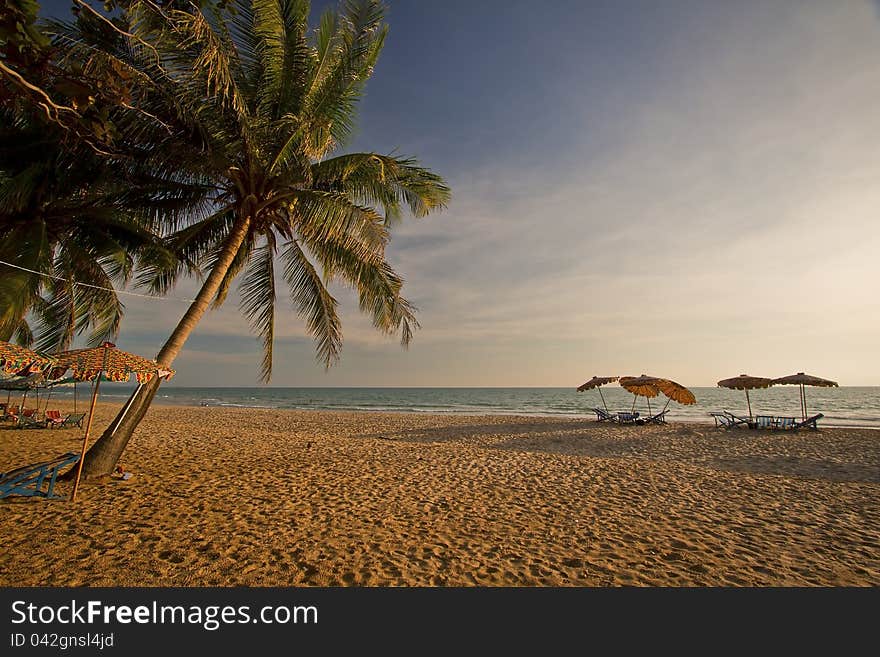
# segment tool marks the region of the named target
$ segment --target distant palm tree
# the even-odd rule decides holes
[[[75,25],[55,25],[56,38],[84,65],[111,65],[133,79],[131,123],[119,120],[120,131],[133,141],[140,140],[155,167],[188,184],[210,186],[205,196],[213,211],[197,217],[161,211],[163,221],[179,226],[165,242],[183,261],[158,263],[138,279],[159,294],[168,290],[187,266],[200,265],[207,275],[193,302],[157,356],[159,364],[168,368],[207,309],[222,304],[235,278],[241,273],[241,309],[263,342],[262,378],[271,377],[276,304],[276,263],[289,289],[293,305],[316,340],[318,357],[328,366],[338,358],[343,338],[336,303],[326,284],[340,279],[358,292],[361,308],[380,332],[398,333],[407,345],[417,324],[411,304],[401,294],[403,280],[384,259],[391,226],[405,208],[418,217],[446,206],[451,193],[440,177],[407,158],[369,153],[330,156],[352,133],[356,105],[384,43],[387,30],[382,4],[374,0],[345,2],[339,11],[325,11],[315,32],[308,31],[309,2],[300,0],[256,0],[231,2],[231,12],[208,4],[204,10],[180,11],[137,0],[127,5],[114,30],[96,14],[82,12]],[[142,387],[89,452],[83,469],[86,476],[111,472],[159,386],[157,379]]]

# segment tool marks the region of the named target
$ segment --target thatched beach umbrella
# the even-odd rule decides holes
[[[739,376],[718,381],[717,386],[731,389],[744,390],[746,395],[748,410],[750,419],[752,416],[749,394],[749,390],[767,388],[774,384],[774,380],[768,378],[751,376],[744,374],[739,375]]]
[[[838,383],[833,381],[810,375],[801,372],[799,373],[779,378],[773,380],[773,384],[790,385],[800,385],[800,396],[802,415],[802,420],[806,420],[807,416],[807,410],[805,394],[805,386],[832,387],[838,387]]]
[[[662,392],[668,399],[664,411],[672,400],[685,405],[696,404],[696,399],[692,392],[684,386],[672,380],[656,377],[651,377],[643,374],[639,377],[620,377],[620,385],[637,396],[645,396],[648,401],[648,409],[651,414],[650,399],[657,396]],[[633,410],[635,405],[634,397]]]
[[[52,371],[53,378],[59,378],[65,371],[70,370],[72,379],[79,381],[94,381],[91,403],[84,435],[81,455],[77,467],[77,472],[71,497],[71,501],[75,500],[80,478],[100,382],[104,380],[116,382],[127,382],[130,378],[131,374],[135,374],[139,385],[148,382],[155,376],[170,379],[174,372],[162,368],[154,361],[117,349],[113,343],[105,342],[100,347],[67,351],[57,355]]]
[[[667,379],[659,379],[657,386],[660,390],[668,399],[684,405],[691,405],[696,403],[696,399],[693,393],[686,387],[674,381]],[[668,400],[666,405],[668,407]]]
[[[600,396],[602,399],[606,412],[608,412],[608,408],[601,389],[601,386],[617,381],[619,377],[600,377],[594,376],[589,380],[577,388],[578,392],[589,390],[594,388],[598,389]]]
[[[655,377],[650,377],[644,374],[639,377],[634,377],[628,376],[619,378],[619,384],[634,395],[634,399],[632,409],[634,411],[636,400],[638,396],[643,396],[647,398],[649,412],[651,414],[650,399],[656,397],[661,393],[657,385],[659,379]]]

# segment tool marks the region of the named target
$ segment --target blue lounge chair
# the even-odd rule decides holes
[[[795,429],[797,423],[795,417],[785,416],[756,416],[756,420],[754,428],[762,429],[785,430]]]
[[[669,411],[665,410],[654,415],[644,418],[637,420],[637,423],[642,424],[666,424],[665,416]]]
[[[51,460],[21,467],[6,473],[0,474],[0,499],[12,495],[39,497],[50,499],[63,499],[65,498],[54,494],[54,486],[60,470],[66,466],[75,464],[80,459],[80,454],[71,452]],[[43,490],[44,483],[48,483],[48,488]]]
[[[632,423],[637,423],[639,416],[638,412],[633,413],[629,412],[621,412],[617,414],[617,422],[625,424]]]

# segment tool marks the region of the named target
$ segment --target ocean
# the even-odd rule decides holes
[[[578,393],[574,388],[334,388],[327,387],[293,388],[269,387],[177,387],[172,382],[160,388],[155,402],[162,404],[251,408],[475,414],[501,414],[569,417],[595,417],[592,408],[603,405],[598,389]],[[823,413],[822,426],[840,426],[880,428],[880,387],[807,388],[806,393],[808,414]],[[711,422],[710,411],[728,410],[739,415],[747,415],[745,392],[715,387],[691,388],[698,402],[694,405],[684,406],[674,402],[669,403],[667,420],[685,422]],[[799,388],[795,386],[778,386],[768,389],[750,391],[752,414],[800,416]],[[608,406],[612,412],[635,409],[645,416],[648,411],[648,403],[645,397],[636,398],[615,384],[601,388]],[[101,401],[123,403],[132,390],[131,386],[120,384],[103,384],[100,393]],[[88,388],[80,383],[77,394],[80,403],[88,403]],[[651,409],[657,412],[667,400],[663,395],[651,400]],[[74,393],[69,389],[55,389],[53,396],[69,399]]]

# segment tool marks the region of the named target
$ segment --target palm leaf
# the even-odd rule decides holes
[[[270,232],[264,244],[253,250],[250,262],[243,276],[240,288],[242,312],[249,321],[251,328],[262,338],[263,354],[260,379],[264,382],[268,382],[272,374],[276,296],[274,274],[274,259],[276,247],[274,238]]]
[[[316,270],[296,241],[286,242],[280,256],[284,264],[283,276],[291,292],[291,298],[298,313],[305,321],[309,333],[313,335],[317,346],[317,357],[328,368],[338,359],[342,345],[342,334],[341,325],[337,312],[337,302],[326,288]]]

